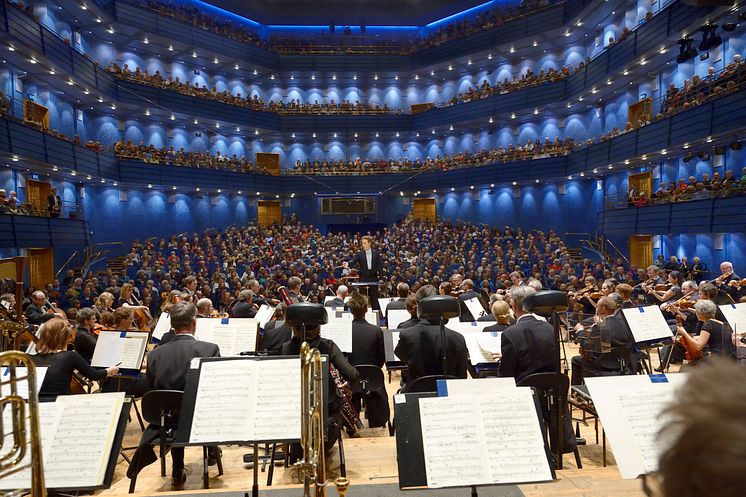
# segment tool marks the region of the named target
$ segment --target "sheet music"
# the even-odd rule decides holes
[[[393,309],[387,312],[387,328],[391,330],[396,330],[399,324],[411,318],[410,313],[405,309]]]
[[[470,312],[474,320],[475,320],[487,314],[478,298],[474,297],[474,298],[464,301],[467,308]]]
[[[492,354],[495,353],[501,353],[501,338],[502,332],[489,332],[487,333],[483,332],[478,335],[477,340],[479,347],[486,353]]]
[[[171,323],[170,316],[167,312],[162,312],[159,317],[155,327],[152,333],[154,339],[161,340],[164,334],[170,331],[171,327]]]
[[[370,324],[377,326],[379,326],[378,311],[370,310],[368,310],[365,315],[365,320]]]
[[[392,302],[395,298],[378,298],[379,308],[381,312],[385,317],[388,304]]]
[[[202,362],[190,434],[189,443],[206,443],[231,441],[292,440],[300,438],[300,416],[301,404],[300,365],[298,359],[258,360],[242,358],[231,360]]]
[[[261,305],[254,318],[257,322],[259,327],[263,329],[266,325],[272,318],[274,316],[275,310],[271,307],[265,304]]]
[[[36,377],[36,389],[37,395],[42,385],[48,368],[46,367],[35,367]],[[18,395],[25,400],[28,400],[29,389],[27,381],[21,381],[17,383],[17,395]],[[10,367],[4,367],[0,373],[0,383],[7,381],[10,377]],[[10,395],[10,385],[0,385],[0,397],[4,397]],[[17,367],[15,373],[17,378],[25,377],[27,373],[27,368],[23,367]]]
[[[487,327],[496,324],[496,322],[482,321],[462,322],[455,318],[451,318],[446,325],[446,327],[455,331],[459,333],[464,334],[475,332],[481,332]]]
[[[257,321],[253,318],[231,318],[227,319],[207,318],[202,319],[198,319],[195,333],[195,337],[199,340],[210,342],[218,345],[221,357],[233,357],[238,356],[240,352],[249,351],[255,352],[257,331]]]
[[[328,319],[328,323],[321,326],[320,332],[322,337],[333,341],[340,349],[344,353],[352,353],[352,322],[353,318],[350,312],[337,311],[327,308]]]
[[[48,488],[82,488],[99,486],[103,484],[124,400],[124,393],[107,393],[94,395],[60,396],[55,403],[40,403],[39,421],[40,420],[45,483]],[[25,470],[2,479],[2,488],[28,488],[30,481],[30,470]]]
[[[484,333],[476,331],[465,333],[461,333],[464,338],[466,344],[470,362],[473,365],[488,363],[496,363],[497,359],[493,358],[491,354],[484,350],[480,345],[479,338]]]
[[[737,333],[742,333],[746,332],[746,303],[737,303],[735,304],[728,304],[719,306],[719,307],[732,330]],[[725,338],[730,339],[730,336]]]
[[[638,307],[623,309],[623,313],[632,333],[636,343],[640,343],[660,340],[666,338],[671,339],[673,335],[660,309],[656,304],[651,306]]]
[[[674,400],[677,388],[686,381],[686,374],[665,375],[667,382],[653,383],[648,376],[627,376],[587,378],[586,382],[592,399],[610,442],[622,478],[631,479],[643,474],[657,470],[659,456],[665,445],[659,434],[661,428],[667,421],[661,414],[669,403]]]
[[[419,399],[424,452],[428,487],[434,488],[443,487],[532,482],[551,480],[551,474],[546,456],[542,434],[530,388],[503,388],[494,390],[484,396],[466,395]]]
[[[92,367],[102,367],[107,368],[119,364],[120,369],[127,369],[140,370],[149,337],[148,332],[136,332],[102,331],[98,337],[91,363]]]
[[[446,385],[447,396],[451,397],[458,396],[484,396],[489,395],[497,389],[514,388],[517,386],[513,377],[490,377],[491,378],[467,379],[458,379],[438,380],[438,383],[445,381]]]

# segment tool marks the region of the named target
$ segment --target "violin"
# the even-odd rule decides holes
[[[101,332],[102,331],[106,330],[106,328],[103,324],[99,323],[96,323],[91,331],[92,331],[92,333],[98,336]]]
[[[663,284],[657,284],[654,286],[654,290],[660,292],[665,292],[669,290],[673,285],[670,283],[665,283]]]
[[[741,288],[742,286],[746,286],[746,278],[742,278],[744,279],[737,280],[733,280],[729,282],[728,281],[728,285],[732,287]]]
[[[228,312],[226,312],[220,313],[217,309],[213,309],[210,315],[210,318],[219,318],[223,319],[225,318],[229,318],[229,316]]]
[[[679,333],[678,328],[677,330],[676,341],[684,347],[685,351],[685,359],[690,363],[697,362],[703,358],[703,352],[696,347],[689,335],[683,335]],[[681,316],[677,315],[677,323],[678,327],[682,327],[683,319]]]
[[[733,274],[733,270],[729,272],[725,273],[710,281],[710,283],[712,283],[718,285],[722,283]]]

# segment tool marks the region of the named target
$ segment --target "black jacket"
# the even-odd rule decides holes
[[[233,308],[231,313],[231,317],[238,318],[253,318],[256,314],[256,310],[252,307],[254,306],[245,302],[238,302]]]
[[[635,342],[630,329],[621,311],[605,318],[601,326],[594,324],[590,329],[587,338],[581,344],[588,357],[582,360],[583,372],[583,377],[603,376],[613,374],[620,374],[621,370],[616,354],[623,358],[629,371],[631,364],[631,355]],[[614,352],[607,349],[609,345]],[[606,348],[601,346],[607,344]]]
[[[411,318],[400,323],[397,327],[397,329],[407,329],[412,327],[420,323],[420,319],[417,317],[411,317]]]
[[[348,361],[354,366],[366,364],[371,364],[379,367],[383,367],[385,360],[385,354],[383,337],[383,333],[380,327],[370,324],[363,318],[353,320],[352,325],[352,352],[348,357]]]
[[[382,267],[382,261],[379,253],[377,250],[371,249],[372,266],[368,267],[367,259],[365,251],[360,251],[354,255],[349,264],[354,267],[357,267],[361,282],[365,282],[378,281],[380,272]]]
[[[461,311],[460,322],[471,322],[476,320],[479,316],[473,316],[466,305],[465,302],[474,298],[477,298],[482,306],[483,310],[485,306],[480,295],[480,294],[473,290],[469,290],[459,295],[458,299]]]
[[[46,312],[47,308],[45,307],[41,308],[32,303],[27,307],[25,312],[26,318],[29,324],[36,325],[40,325],[45,322],[55,317],[55,314],[49,314]]]
[[[548,322],[539,320],[530,314],[521,318],[502,333],[501,338],[501,349],[502,355],[499,368],[499,377],[514,377],[517,383],[531,374],[545,372],[557,372],[556,355],[556,344],[553,327]]]
[[[74,343],[75,350],[90,364],[94,353],[98,336],[84,328],[78,328]]]
[[[275,326],[270,329],[265,329],[262,339],[261,350],[274,354],[278,354],[283,344],[291,340],[292,336],[292,328],[284,323],[284,320],[280,326]]]
[[[324,303],[325,308],[326,307],[333,308],[343,308],[344,310],[348,310],[348,306],[345,304],[343,300],[338,297],[335,297]]]
[[[386,313],[390,310],[405,310],[406,308],[406,299],[400,298],[396,298],[396,299],[391,301],[387,306],[386,309]]]
[[[421,376],[438,375],[443,374],[441,358],[442,348],[440,325],[423,319],[421,322],[400,332],[398,344],[394,352],[407,366],[406,382],[410,383]],[[447,374],[459,378],[467,378],[468,356],[466,344],[462,335],[446,327],[447,359]]]
[[[212,343],[197,340],[190,334],[177,334],[167,343],[155,348],[148,356],[147,379],[150,389],[168,389],[184,391],[186,376],[192,359],[198,357],[220,357],[218,345]]]
[[[499,332],[504,331],[511,326],[508,324],[504,324],[496,323],[491,325],[484,328],[482,332]]]

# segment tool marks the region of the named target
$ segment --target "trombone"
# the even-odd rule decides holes
[[[22,489],[7,493],[6,496],[17,496],[29,494],[33,497],[46,497],[43,469],[39,415],[39,404],[36,385],[36,367],[30,356],[17,350],[0,353],[0,374],[8,369],[8,378],[0,377],[0,446],[8,449],[0,454],[0,480],[30,467],[31,473],[31,486],[29,490]],[[28,389],[28,404],[21,394],[19,386],[24,381]],[[25,375],[18,369],[25,368]],[[11,426],[4,426],[9,419]]]
[[[304,497],[326,497],[327,480],[326,475],[324,444],[323,389],[322,360],[320,351],[315,348],[311,348],[307,342],[303,342],[300,353],[302,393],[301,406],[301,443],[303,455],[303,459],[297,463],[304,485]],[[345,478],[336,478],[335,483],[339,497],[344,497],[349,487],[349,480]]]

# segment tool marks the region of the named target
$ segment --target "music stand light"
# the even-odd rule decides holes
[[[555,387],[555,399],[559,399],[560,395],[561,375],[560,377],[561,367],[559,313],[569,310],[569,299],[566,293],[559,291],[543,290],[535,293],[524,298],[522,305],[523,310],[527,312],[531,312],[544,317],[550,318],[553,325],[556,343],[556,357],[555,355],[557,379]],[[555,448],[555,453],[557,468],[562,470],[562,460],[564,441],[564,426],[562,421],[563,415],[561,406],[557,405],[557,444]]]
[[[417,305],[418,318],[432,320],[439,319],[441,340],[441,350],[442,372],[443,376],[447,377],[447,345],[445,327],[447,320],[451,318],[460,317],[461,312],[459,300],[456,297],[443,295],[437,295],[423,298]]]
[[[328,323],[328,315],[326,309],[322,304],[307,302],[303,302],[289,305],[286,310],[285,323],[294,328],[299,328],[301,332],[301,338],[305,341],[306,328],[315,328],[323,324]]]

